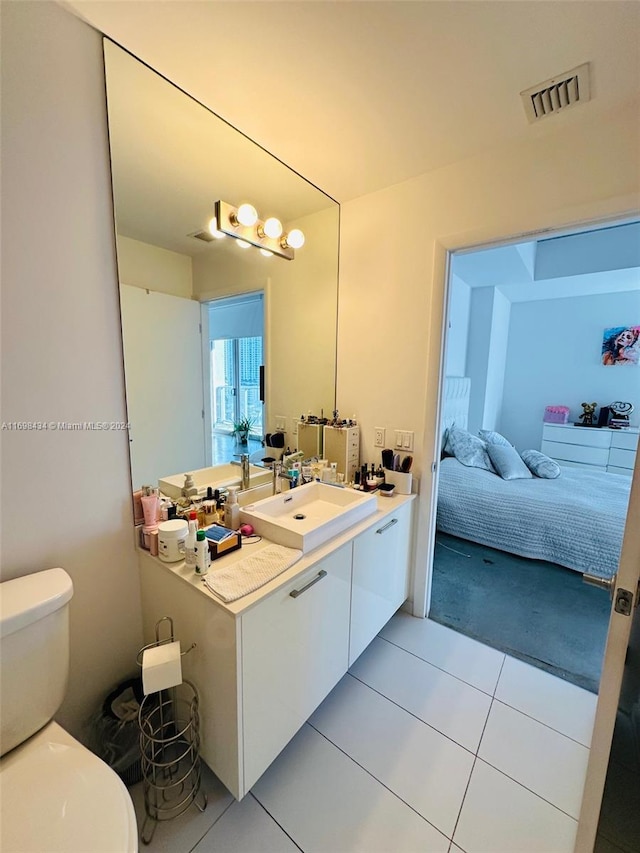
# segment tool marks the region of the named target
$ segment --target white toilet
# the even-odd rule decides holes
[[[56,568],[0,583],[0,718],[0,850],[5,853],[134,853],[138,850],[136,818],[131,799],[124,784],[113,770],[52,720],[62,701],[67,686],[69,645],[68,608],[73,592],[72,579],[63,569]]]

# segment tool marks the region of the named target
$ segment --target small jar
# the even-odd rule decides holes
[[[188,525],[186,521],[182,520],[172,520],[163,522],[158,525],[158,555],[160,559],[166,562],[176,562],[184,560],[186,541],[188,530]]]

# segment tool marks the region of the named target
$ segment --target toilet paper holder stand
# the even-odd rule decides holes
[[[140,834],[141,842],[147,846],[152,840],[158,821],[172,819],[182,814],[194,803],[202,813],[207,805],[207,796],[201,789],[200,735],[199,728],[199,697],[196,687],[186,678],[180,685],[146,695],[140,705],[138,715],[145,810],[145,817]],[[135,659],[141,668],[144,650],[175,642],[173,619],[166,615],[155,624],[156,641],[143,647]],[[161,639],[164,622],[169,627],[169,636]],[[181,658],[197,646],[193,642],[190,647],[181,653]]]
[[[143,655],[146,650],[167,644],[175,642],[173,619],[169,616],[164,616],[156,622],[155,629],[156,640],[142,647],[137,654],[136,661],[138,666],[142,667]],[[162,623],[168,623],[169,629],[169,635],[163,639],[160,638]],[[183,657],[198,646],[194,641],[189,648],[181,652],[181,657]]]

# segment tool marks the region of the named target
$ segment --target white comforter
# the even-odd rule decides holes
[[[536,478],[507,481],[488,471],[464,466],[453,457],[446,457],[440,463],[437,521],[438,529],[449,534],[522,556],[552,562],[578,571],[610,576],[616,572],[620,555],[630,489],[630,477],[563,466],[561,476],[553,480]]]

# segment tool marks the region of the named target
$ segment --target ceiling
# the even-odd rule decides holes
[[[453,281],[460,280],[471,288],[496,287],[512,302],[522,302],[630,291],[635,291],[640,309],[640,222],[634,221],[611,227],[593,229],[555,237],[454,254],[452,262]]]
[[[541,137],[583,120],[605,120],[607,113],[640,96],[640,4],[634,0],[523,0],[514,3],[501,0],[321,0],[208,2],[139,0],[60,0],[61,4],[134,53],[341,203],[509,142]],[[527,122],[519,92],[585,62],[591,62],[592,100],[532,125]]]

